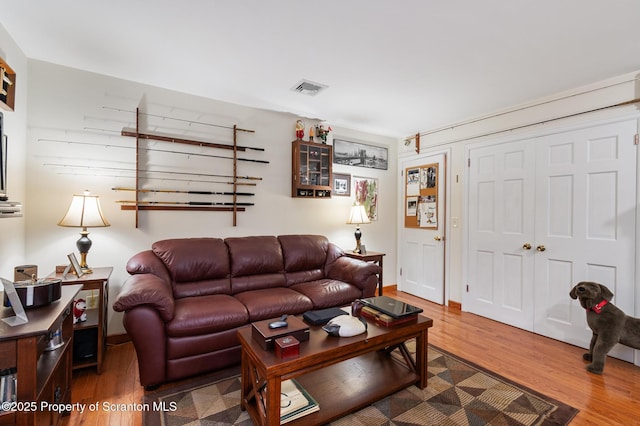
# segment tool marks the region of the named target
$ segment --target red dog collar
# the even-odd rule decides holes
[[[591,310],[598,314],[601,313],[601,312],[603,308],[608,302],[607,300],[604,300],[599,303],[591,308]]]

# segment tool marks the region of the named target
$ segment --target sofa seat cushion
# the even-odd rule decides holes
[[[244,305],[230,295],[206,295],[208,296],[188,297],[175,300],[175,306],[174,317],[166,326],[168,337],[182,337],[213,333],[247,324],[249,320],[249,315]]]
[[[337,306],[341,306],[351,304],[354,300],[362,297],[362,293],[360,289],[354,285],[336,280],[325,279],[296,284],[289,288],[306,296],[313,301],[313,309],[320,309]]]
[[[293,315],[302,313],[313,308],[313,302],[307,297],[300,293],[285,287],[249,291],[236,294],[235,298],[245,306],[250,318],[250,322],[279,317],[284,313]]]

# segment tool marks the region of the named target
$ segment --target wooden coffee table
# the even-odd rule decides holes
[[[433,324],[432,319],[419,315],[416,322],[385,328],[369,322],[367,333],[348,338],[330,336],[318,326],[310,326],[310,339],[300,344],[300,357],[286,360],[280,359],[274,351],[265,351],[252,337],[251,326],[237,331],[242,347],[242,407],[247,410],[255,425],[279,425],[281,381],[294,378],[302,385],[319,404],[321,410],[292,421],[287,425],[306,424],[322,424],[332,421],[357,410],[413,384],[421,388],[427,387],[427,358],[428,330]],[[416,338],[416,348],[415,359],[411,356],[405,345],[406,340]],[[391,357],[390,352],[397,348],[403,358]]]

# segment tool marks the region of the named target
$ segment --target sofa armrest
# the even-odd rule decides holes
[[[131,310],[138,306],[148,306],[157,310],[159,314],[164,321],[170,321],[174,315],[174,298],[170,284],[166,281],[153,274],[148,273],[146,274],[139,274],[130,276],[123,284],[122,288],[113,305],[115,311],[122,312]]]
[[[373,275],[375,278],[375,282],[377,283],[377,277],[381,272],[380,266],[373,263],[363,261],[345,256],[341,256],[329,265],[326,272],[328,278],[347,282],[358,286],[359,288],[364,289],[363,285],[369,281]]]
[[[148,250],[137,253],[128,260],[126,267],[127,272],[132,275],[139,274],[153,274],[168,282],[171,282],[171,277],[166,266],[158,256],[151,250]]]
[[[358,287],[362,292],[362,297],[373,297],[378,284],[378,276],[382,271],[381,267],[375,264],[346,256],[343,251],[333,243],[329,243],[325,268],[325,274],[327,278],[333,279],[349,283]]]

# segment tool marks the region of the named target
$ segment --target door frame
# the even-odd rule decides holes
[[[398,157],[398,183],[397,192],[398,196],[397,209],[397,228],[396,232],[397,236],[396,246],[398,253],[402,245],[401,237],[404,224],[404,217],[405,211],[404,198],[404,189],[405,182],[404,171],[400,166],[407,161],[418,161],[436,155],[443,155],[445,168],[445,173],[440,175],[444,177],[445,190],[444,191],[445,197],[443,218],[438,220],[443,224],[444,252],[443,255],[443,266],[444,306],[448,306],[450,301],[449,297],[450,293],[451,265],[450,246],[451,224],[448,215],[451,210],[451,168],[452,147],[439,147],[438,149],[426,150],[422,150],[418,155],[414,152],[408,152],[400,153]],[[401,261],[397,261],[396,282],[401,284]]]

